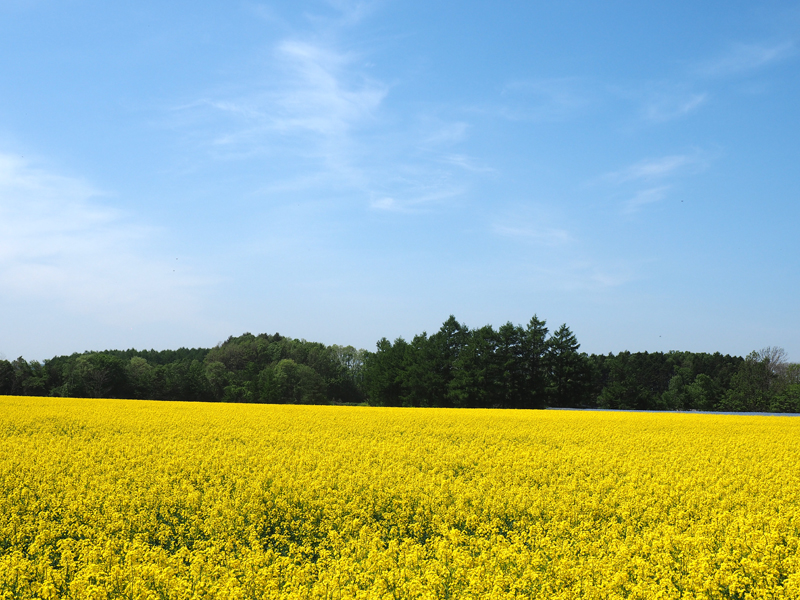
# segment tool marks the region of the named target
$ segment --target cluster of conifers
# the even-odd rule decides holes
[[[406,406],[528,408],[562,407],[669,410],[800,412],[800,365],[787,363],[782,349],[768,348],[743,358],[728,355],[686,352],[586,355],[566,324],[551,333],[543,321],[534,316],[526,326],[508,323],[496,329],[490,326],[472,329],[450,317],[434,335],[420,334],[409,341],[380,339],[374,352],[265,334],[233,337],[213,348],[158,351],[117,350],[60,356],[46,361],[0,360],[0,395],[129,398],[187,401],[318,404],[360,404]]]

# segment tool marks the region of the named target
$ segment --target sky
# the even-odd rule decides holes
[[[436,332],[451,313],[468,326],[526,324],[535,313],[553,330],[566,322],[587,353],[685,350],[740,355],[769,346],[783,347],[793,362],[800,357],[800,3],[751,1],[598,2],[358,0],[272,2],[102,2],[91,0],[0,0],[0,358],[38,360],[87,350],[210,347],[236,334],[261,332],[374,350],[376,341]]]

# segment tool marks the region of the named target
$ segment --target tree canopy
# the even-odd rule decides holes
[[[379,340],[372,352],[348,346],[328,345],[271,334],[233,336],[212,348],[165,350],[111,350],[61,356],[44,361],[0,360],[0,394],[123,398],[188,401],[316,404],[361,404],[416,407],[559,408],[596,408],[637,410],[687,410],[800,412],[800,365],[788,363],[784,350],[772,347],[750,353],[747,357],[691,352],[647,352],[591,355],[581,352],[577,337],[565,323],[551,333],[545,321],[534,315],[525,326],[509,322],[496,329],[489,325],[471,329],[451,315],[433,335],[422,332],[411,339]]]

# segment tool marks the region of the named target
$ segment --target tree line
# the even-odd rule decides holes
[[[800,365],[789,363],[783,350],[774,347],[750,353],[747,357],[675,351],[586,355],[566,323],[550,333],[545,321],[535,316],[524,326],[507,323],[496,329],[489,325],[472,330],[451,316],[435,334],[421,333],[409,341],[380,339],[374,352],[336,345],[332,346],[270,334],[232,336],[215,347],[158,351],[114,350],[59,356],[45,361],[0,360],[0,394],[76,397],[94,397],[189,401],[314,404],[364,404],[386,406],[519,408],[601,408],[639,410],[678,410],[800,412]]]

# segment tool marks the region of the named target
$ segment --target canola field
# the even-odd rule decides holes
[[[106,400],[0,397],[0,598],[117,598],[140,599],[294,598],[444,599],[513,598],[800,598],[800,418],[595,412],[470,410],[200,404]]]

